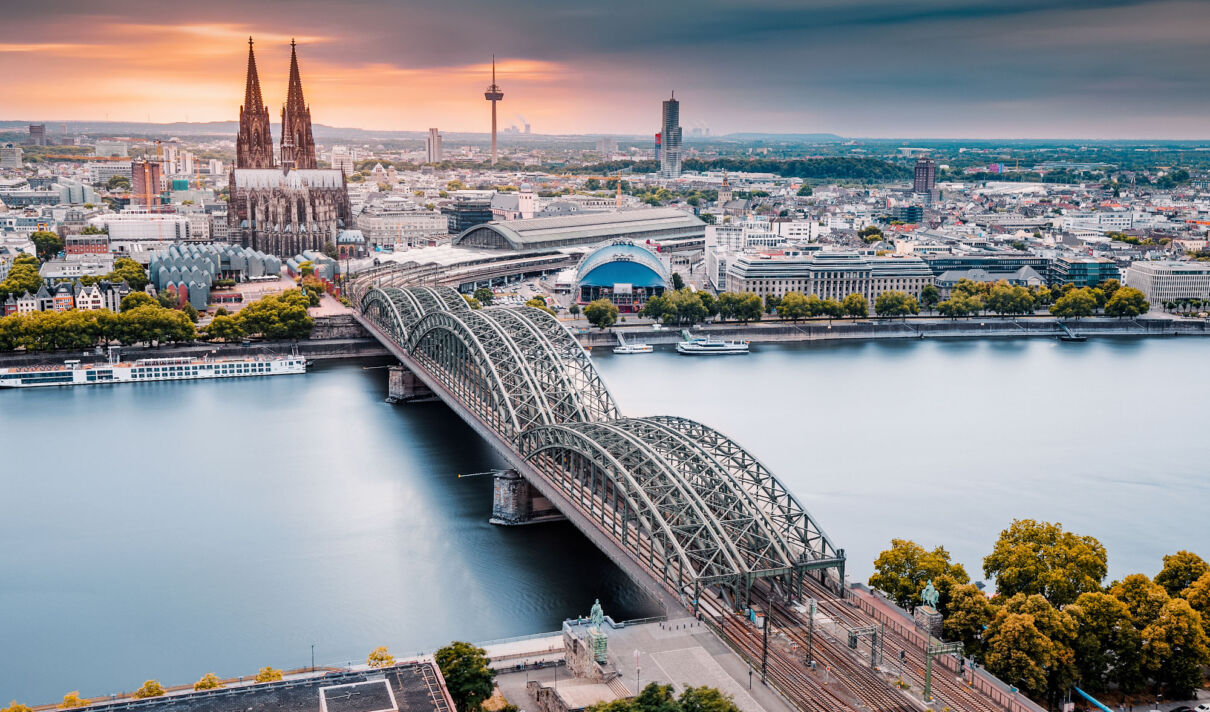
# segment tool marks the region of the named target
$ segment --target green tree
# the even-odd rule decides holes
[[[321,251],[324,255],[332,259],[337,259],[339,254],[337,246],[330,240],[324,242]]]
[[[1141,681],[1141,640],[1139,632],[1134,628],[1130,612],[1124,603],[1108,594],[1099,592],[1087,592],[1080,595],[1074,604],[1065,608],[1076,620],[1077,632],[1073,645],[1079,677],[1086,690],[1105,691],[1113,685],[1126,692],[1136,689]]]
[[[133,696],[138,699],[148,698],[162,696],[165,694],[165,690],[159,682],[155,680],[147,680],[139,689],[135,691]]]
[[[928,551],[914,541],[902,539],[892,539],[890,549],[882,551],[874,563],[875,573],[869,578],[869,585],[882,591],[900,606],[913,607],[920,604],[920,594],[930,581],[938,582],[942,577],[947,577],[958,584],[969,583],[969,577],[962,565],[950,562],[950,554],[942,547],[936,547],[932,552]]]
[[[276,669],[270,666],[265,666],[259,670],[253,681],[259,683],[281,681],[283,676],[281,669]]]
[[[224,687],[220,679],[212,672],[208,672],[194,684],[192,688],[196,691],[215,689],[220,689]]]
[[[1097,297],[1090,288],[1086,287],[1070,291],[1057,299],[1050,307],[1050,314],[1064,318],[1076,318],[1090,316],[1094,314],[1097,307]]]
[[[307,313],[309,299],[299,290],[289,290],[278,294],[268,295],[243,307],[237,316],[241,328],[247,335],[260,335],[267,339],[303,339],[309,335],[313,326],[313,320]]]
[[[789,319],[792,321],[797,321],[809,315],[807,299],[804,295],[798,292],[787,292],[780,300],[776,308],[778,315],[781,319]]]
[[[1141,631],[1156,620],[1164,605],[1171,599],[1163,587],[1142,574],[1131,574],[1116,582],[1109,588],[1109,594],[1124,603],[1130,612],[1134,626]]]
[[[741,295],[733,292],[724,292],[719,294],[715,302],[718,315],[720,321],[725,321],[735,316],[736,312]]]
[[[35,294],[41,286],[43,281],[39,273],[39,264],[38,259],[30,255],[22,254],[15,258],[6,277],[0,284],[0,292],[4,295],[13,295],[20,298],[25,292]]]
[[[456,641],[438,650],[435,654],[435,660],[445,680],[458,712],[477,712],[482,702],[490,697],[492,693],[493,674],[488,665],[484,650],[465,642]]]
[[[237,318],[225,315],[220,315],[214,317],[205,328],[207,338],[229,343],[242,340],[245,334]]]
[[[463,294],[462,296],[470,308],[474,310],[482,309],[482,305],[477,299],[470,295]]]
[[[63,700],[59,707],[62,709],[69,709],[87,706],[89,700],[80,698],[79,691],[72,691],[64,696]]]
[[[869,316],[869,306],[868,301],[865,296],[859,293],[851,293],[845,297],[842,304],[845,315],[857,318],[863,318]]]
[[[45,231],[37,231],[31,234],[30,238],[34,245],[38,256],[42,260],[49,260],[55,256],[64,249],[64,241],[57,233]]]
[[[1065,693],[1076,680],[1075,654],[1072,646],[1077,636],[1077,623],[1071,614],[1055,607],[1041,595],[1018,594],[1009,598],[990,625],[987,634],[989,649],[998,632],[998,626],[1003,616],[1022,615],[1030,617],[1036,630],[1050,643],[1047,658],[1043,667],[1045,676],[1045,699],[1053,704]]]
[[[601,329],[605,329],[611,327],[617,320],[619,311],[616,305],[611,301],[607,299],[598,299],[589,303],[584,309],[584,314],[589,323]]]
[[[951,587],[949,601],[943,612],[943,634],[946,640],[962,642],[964,646],[964,654],[977,658],[983,654],[983,632],[994,618],[996,610],[986,595],[977,586],[970,584],[961,584]]]
[[[813,193],[812,187],[805,183],[799,187],[796,193],[796,195],[800,197],[804,197],[811,196]]]
[[[131,180],[125,176],[115,175],[109,178],[106,184],[106,188],[111,191],[122,190],[130,190],[131,186]]]
[[[181,310],[192,323],[196,324],[198,320],[199,316],[197,309],[187,302]]]
[[[715,688],[703,686],[699,687],[687,686],[683,691],[678,699],[680,712],[740,712],[731,695],[726,694]]]
[[[553,316],[555,314],[554,310],[547,306],[545,299],[539,296],[537,296],[525,302],[525,306],[532,307],[543,311]]]
[[[1135,317],[1145,313],[1149,310],[1150,306],[1145,296],[1141,291],[1131,287],[1121,287],[1113,291],[1112,295],[1104,305],[1105,315],[1117,317]]]
[[[983,561],[984,576],[996,579],[997,592],[1009,597],[1018,593],[1042,595],[1056,607],[1072,603],[1081,593],[1098,590],[1107,570],[1107,555],[1104,546],[1095,538],[1062,531],[1061,524],[1015,519],[1010,527],[1002,531],[991,553]]]
[[[1202,575],[1187,588],[1181,592],[1181,597],[1188,601],[1193,609],[1202,614],[1205,624],[1210,625],[1210,573]]]
[[[1011,613],[1001,610],[985,635],[984,666],[999,678],[1018,687],[1030,697],[1043,698],[1047,689],[1047,667],[1054,662],[1055,646],[1036,626],[1032,615],[1017,613]]]
[[[882,292],[875,300],[874,308],[877,315],[887,317],[903,316],[919,313],[919,306],[915,297],[904,292],[896,290]]]
[[[490,288],[484,287],[480,287],[475,290],[472,296],[484,306],[490,306],[494,299],[494,293]]]
[[[1186,599],[1172,598],[1163,606],[1155,620],[1142,631],[1144,665],[1158,683],[1163,686],[1169,699],[1190,699],[1204,681],[1201,666],[1210,663],[1210,646],[1201,615],[1192,609]]]
[[[1164,588],[1170,596],[1177,596],[1201,577],[1210,571],[1210,565],[1194,552],[1182,550],[1174,554],[1163,556],[1163,569],[1154,577],[1154,582]]]
[[[669,321],[675,316],[675,310],[668,296],[657,295],[648,299],[639,313],[639,316],[653,319],[657,321]]]
[[[760,321],[763,310],[763,305],[759,296],[753,293],[746,293],[739,296],[739,300],[736,306],[734,314],[737,319],[744,323],[751,321]]]
[[[931,313],[940,302],[940,291],[935,285],[930,283],[925,285],[922,289],[920,299],[920,304]]]
[[[764,299],[765,313],[768,314],[772,314],[776,312],[776,310],[780,303],[782,297],[772,294],[767,294]]]
[[[313,275],[315,271],[315,266],[313,262],[309,260],[301,262],[298,266],[299,272],[304,279]]]
[[[979,297],[955,292],[950,299],[938,303],[938,311],[941,315],[953,318],[971,316],[982,310],[983,304]]]
[[[122,298],[120,305],[120,312],[126,312],[144,306],[159,306],[159,302],[146,292],[136,291],[128,294]]]
[[[666,295],[669,300],[669,304],[673,312],[672,321],[682,325],[691,325],[704,320],[709,315],[709,311],[699,296],[688,288],[684,288]]]
[[[573,316],[573,317],[579,315],[580,311],[580,307],[574,302],[569,305],[568,310],[569,314]]]
[[[382,668],[394,666],[396,661],[394,656],[389,653],[388,647],[384,646],[380,646],[371,651],[367,658],[367,665],[372,668]]]
[[[671,278],[672,283],[672,287],[674,291],[680,290],[685,288],[685,284],[684,280],[681,275],[677,272],[673,272]]]
[[[881,241],[884,237],[881,228],[874,225],[870,225],[858,231],[858,236],[865,242],[869,244]]]
[[[103,277],[109,281],[116,283],[124,281],[133,291],[140,291],[144,289],[149,281],[146,270],[135,260],[124,257],[120,257],[115,260],[113,271]]]

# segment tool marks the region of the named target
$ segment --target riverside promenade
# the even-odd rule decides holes
[[[746,340],[756,343],[875,339],[986,338],[1058,338],[1065,333],[1060,322],[1077,335],[1089,337],[1143,337],[1210,336],[1210,320],[1177,318],[1164,315],[1123,319],[1103,317],[1060,320],[1050,316],[1006,317],[988,316],[953,320],[937,317],[914,317],[906,319],[817,319],[792,322],[773,319],[745,324],[730,322],[697,325],[691,329],[696,334],[727,340]],[[604,331],[580,322],[565,322],[585,348],[611,347],[617,344],[616,331],[629,341],[652,344],[674,344],[681,341],[680,327],[662,327],[656,331],[648,319],[636,323],[620,323]]]

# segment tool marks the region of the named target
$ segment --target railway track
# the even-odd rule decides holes
[[[953,672],[941,665],[935,663],[932,678],[932,692],[934,699],[951,708],[965,712],[1004,712],[1005,708],[993,702],[953,677]],[[897,657],[900,650],[904,651],[905,659],[902,665],[902,674],[904,679],[917,686],[923,687],[925,674],[925,652],[918,643],[888,627],[884,627],[884,649],[887,654]],[[816,599],[820,611],[851,626],[864,626],[878,623],[875,619],[859,609],[839,599],[820,583],[808,577],[805,581],[805,592]]]

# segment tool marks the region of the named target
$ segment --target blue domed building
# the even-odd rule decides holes
[[[582,304],[604,298],[616,304],[620,312],[638,312],[650,297],[663,294],[670,286],[670,273],[668,267],[656,252],[644,245],[626,240],[615,240],[594,249],[583,258],[576,269],[576,283],[575,292],[578,302]]]

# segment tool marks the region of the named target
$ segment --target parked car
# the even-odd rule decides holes
[[[1200,704],[1195,708],[1195,712],[1210,712],[1210,704]]]

